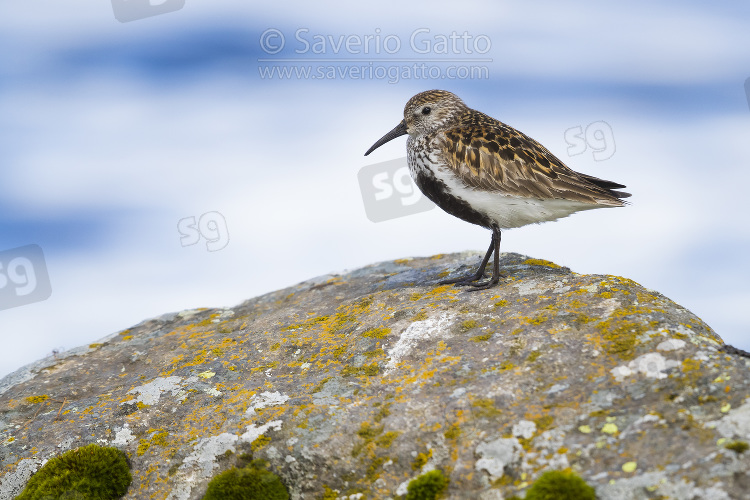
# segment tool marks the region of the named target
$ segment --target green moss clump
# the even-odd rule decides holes
[[[733,451],[739,454],[741,454],[748,450],[750,446],[747,442],[741,441],[734,441],[724,445],[725,448]]]
[[[404,500],[433,500],[438,498],[443,491],[447,488],[449,481],[440,470],[433,470],[421,475],[410,482],[407,487],[407,493]]]
[[[548,471],[541,475],[526,493],[525,500],[596,500],[596,494],[594,489],[578,476],[571,472],[555,471]]]
[[[207,490],[203,500],[289,500],[289,495],[285,487],[277,475],[267,470],[267,462],[260,460],[254,460],[248,466],[241,468],[232,468],[216,476],[209,482]]]
[[[132,479],[125,454],[116,448],[91,444],[65,453],[48,461],[39,471],[32,476],[23,492],[15,499],[20,500],[32,500],[54,498],[98,500],[108,500],[120,498],[126,493]]]

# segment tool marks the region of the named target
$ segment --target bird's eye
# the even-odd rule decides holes
[[[432,109],[428,106],[424,106],[426,107],[423,107],[421,112],[422,112],[423,115],[427,115],[430,114],[431,110]]]

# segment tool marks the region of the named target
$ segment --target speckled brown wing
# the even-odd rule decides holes
[[[522,133],[482,113],[472,110],[464,115],[456,126],[445,131],[438,138],[442,143],[448,165],[454,170],[467,185],[477,189],[497,192],[514,196],[541,199],[562,199],[591,204],[618,206],[625,205],[621,199],[631,195],[611,190],[626,186],[578,173],[569,168],[538,142]]]

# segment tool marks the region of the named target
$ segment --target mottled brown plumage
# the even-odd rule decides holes
[[[611,190],[625,186],[573,171],[541,144],[523,133],[483,113],[467,107],[458,97],[448,91],[434,90],[417,94],[405,106],[405,117],[413,116],[420,107],[441,101],[446,103],[437,119],[445,120],[440,129],[425,129],[425,143],[434,142],[436,147],[441,148],[444,162],[470,187],[487,191],[495,191],[513,196],[541,199],[563,199],[610,206],[621,206],[625,203],[621,199],[631,195]]]
[[[454,94],[440,89],[415,94],[404,107],[404,120],[369,149],[366,155],[383,144],[401,135],[408,134],[407,149],[410,172],[416,184],[427,197],[447,212],[466,221],[486,227],[493,232],[491,244],[478,272],[468,278],[448,281],[483,288],[492,287],[499,279],[500,230],[559,219],[579,211],[607,207],[620,207],[626,203],[621,200],[631,195],[615,190],[626,186],[574,171],[538,142],[519,131],[485,114],[468,107]],[[484,268],[494,250],[495,256],[493,277],[488,283],[474,283],[484,276]]]

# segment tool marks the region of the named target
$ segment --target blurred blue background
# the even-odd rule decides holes
[[[117,20],[110,2],[32,0],[0,4],[0,252],[35,243],[43,249],[53,295],[49,299],[0,311],[0,377],[56,350],[86,344],[152,316],[188,308],[226,306],[319,275],[389,259],[486,248],[490,233],[433,210],[373,224],[366,216],[356,174],[362,167],[405,156],[405,139],[395,140],[366,158],[363,151],[400,121],[404,104],[416,92],[434,88],[451,90],[472,106],[533,136],[574,169],[625,184],[634,197],[627,208],[581,213],[562,221],[505,232],[502,249],[551,260],[579,272],[622,275],[657,290],[697,314],[731,345],[750,350],[745,308],[750,304],[746,194],[750,173],[750,109],[743,82],[750,76],[749,3],[541,1],[465,2],[284,3],[255,6],[250,2],[187,0],[181,9],[123,23]],[[604,121],[611,131],[608,159],[596,161],[595,145],[571,157],[565,131]],[[464,79],[400,74],[416,62],[444,71],[449,67],[484,68]],[[445,55],[439,46],[420,54],[409,42],[417,31],[420,50],[446,36],[466,34],[484,53],[467,53],[461,38]],[[323,71],[323,78],[268,75],[282,67]],[[356,40],[401,42],[365,55]],[[400,78],[377,78],[375,66],[396,67]],[[120,0],[138,14],[148,7],[146,1]],[[285,48],[272,55],[280,38],[267,39],[270,28],[285,37]],[[212,234],[221,240],[213,252],[205,244]]]

